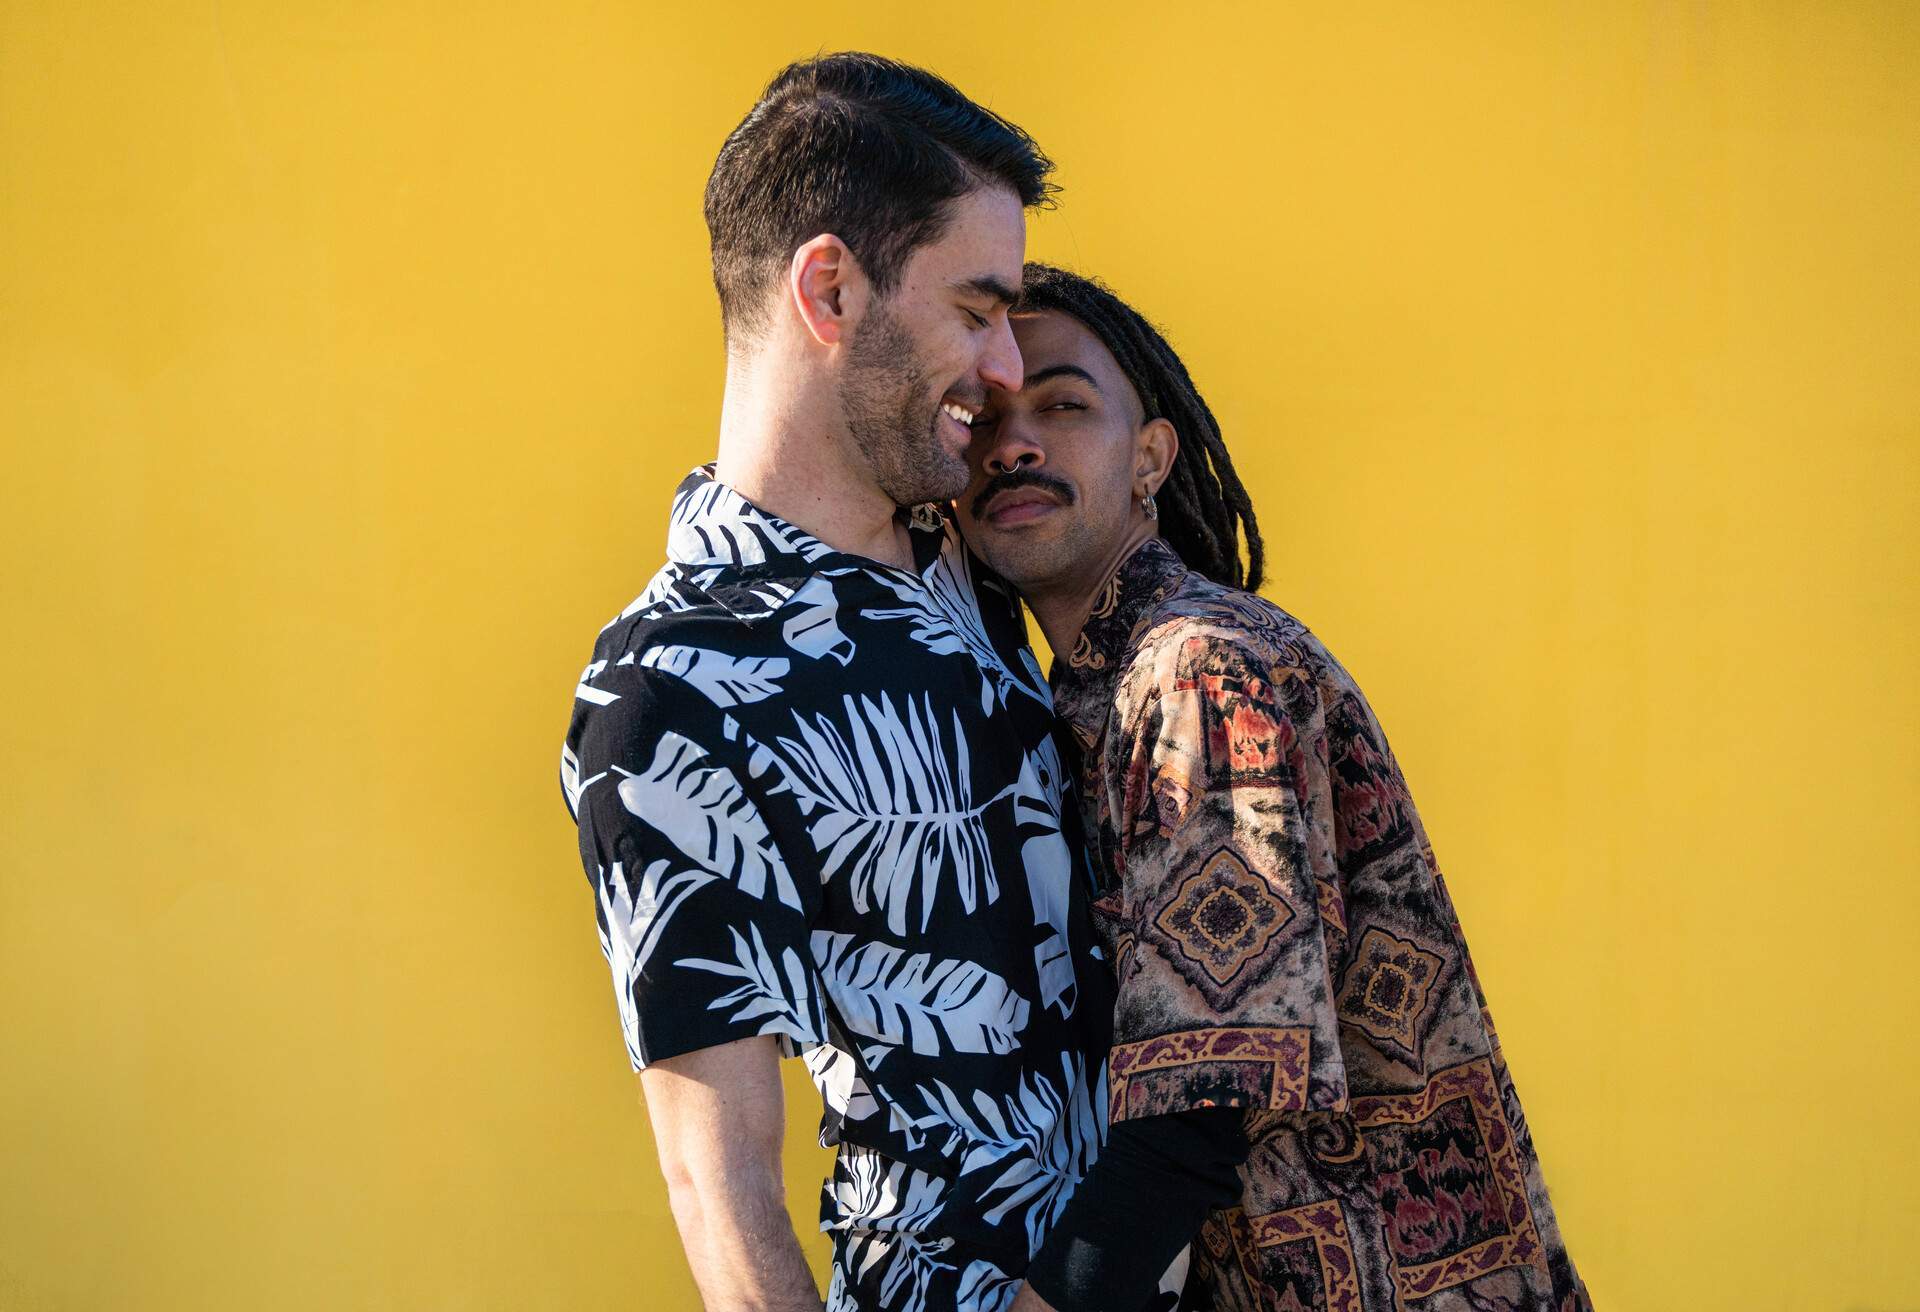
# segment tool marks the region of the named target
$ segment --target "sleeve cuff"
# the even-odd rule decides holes
[[[1187,1030],[1114,1046],[1109,1057],[1109,1123],[1113,1123],[1206,1107],[1239,1106],[1250,1110],[1309,1111],[1311,1031],[1305,1028],[1236,1027]]]

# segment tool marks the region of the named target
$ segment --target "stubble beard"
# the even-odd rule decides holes
[[[883,306],[876,306],[860,325],[849,346],[847,375],[840,391],[843,413],[855,451],[868,464],[881,491],[900,507],[952,500],[964,491],[970,477],[964,459],[948,453],[937,432],[942,415],[931,372],[921,367],[910,334]]]
[[[988,529],[977,535],[986,540],[970,543],[976,553],[997,573],[1023,594],[1046,594],[1067,589],[1073,579],[1076,564],[1083,559],[1091,534],[1084,524],[1073,521],[1040,538],[1021,532],[993,534]],[[1072,507],[1061,513],[1072,515]]]

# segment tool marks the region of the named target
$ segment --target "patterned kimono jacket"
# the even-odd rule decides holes
[[[1559,1234],[1532,1142],[1435,858],[1379,725],[1352,679],[1300,623],[1271,604],[1188,571],[1161,539],[1152,539],[1124,563],[1100,596],[1074,651],[1054,667],[1055,703],[1077,742],[1087,834],[1105,887],[1093,910],[1119,984],[1108,1093],[1112,1122],[1206,1106],[1245,1106],[1252,1145],[1239,1205],[1209,1215],[1193,1247],[1189,1301],[1230,1312],[1313,1309],[1328,1312],[1577,1312],[1591,1307]]]

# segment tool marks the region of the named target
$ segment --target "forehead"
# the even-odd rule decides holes
[[[1017,195],[1006,188],[982,186],[949,202],[948,222],[938,238],[916,249],[909,258],[909,278],[931,282],[991,276],[1013,288],[1019,285],[1025,247],[1025,211]]]
[[[1061,365],[1078,367],[1091,375],[1102,392],[1116,398],[1130,398],[1136,406],[1140,404],[1126,375],[1101,339],[1075,317],[1054,310],[1018,311],[1010,320],[1021,352],[1025,374],[1030,377]]]

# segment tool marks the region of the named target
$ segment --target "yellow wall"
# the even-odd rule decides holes
[[[1920,470],[1920,9],[1900,3],[1179,6],[645,4],[181,3],[0,0],[0,406],[6,732],[0,799],[0,1308],[692,1308],[554,774],[573,681],[597,629],[656,566],[668,491],[711,447],[721,371],[698,198],[715,147],[777,63],[822,48],[863,45],[932,64],[1031,128],[1063,164],[1064,208],[1034,226],[1033,252],[1102,273],[1165,322],[1215,402],[1265,517],[1275,596],[1315,625],[1369,688],[1412,778],[1476,947],[1574,1252],[1605,1310],[1910,1308],[1920,1304],[1916,1005],[1916,493]],[[794,1149],[793,1205],[811,1215],[823,1154]]]

